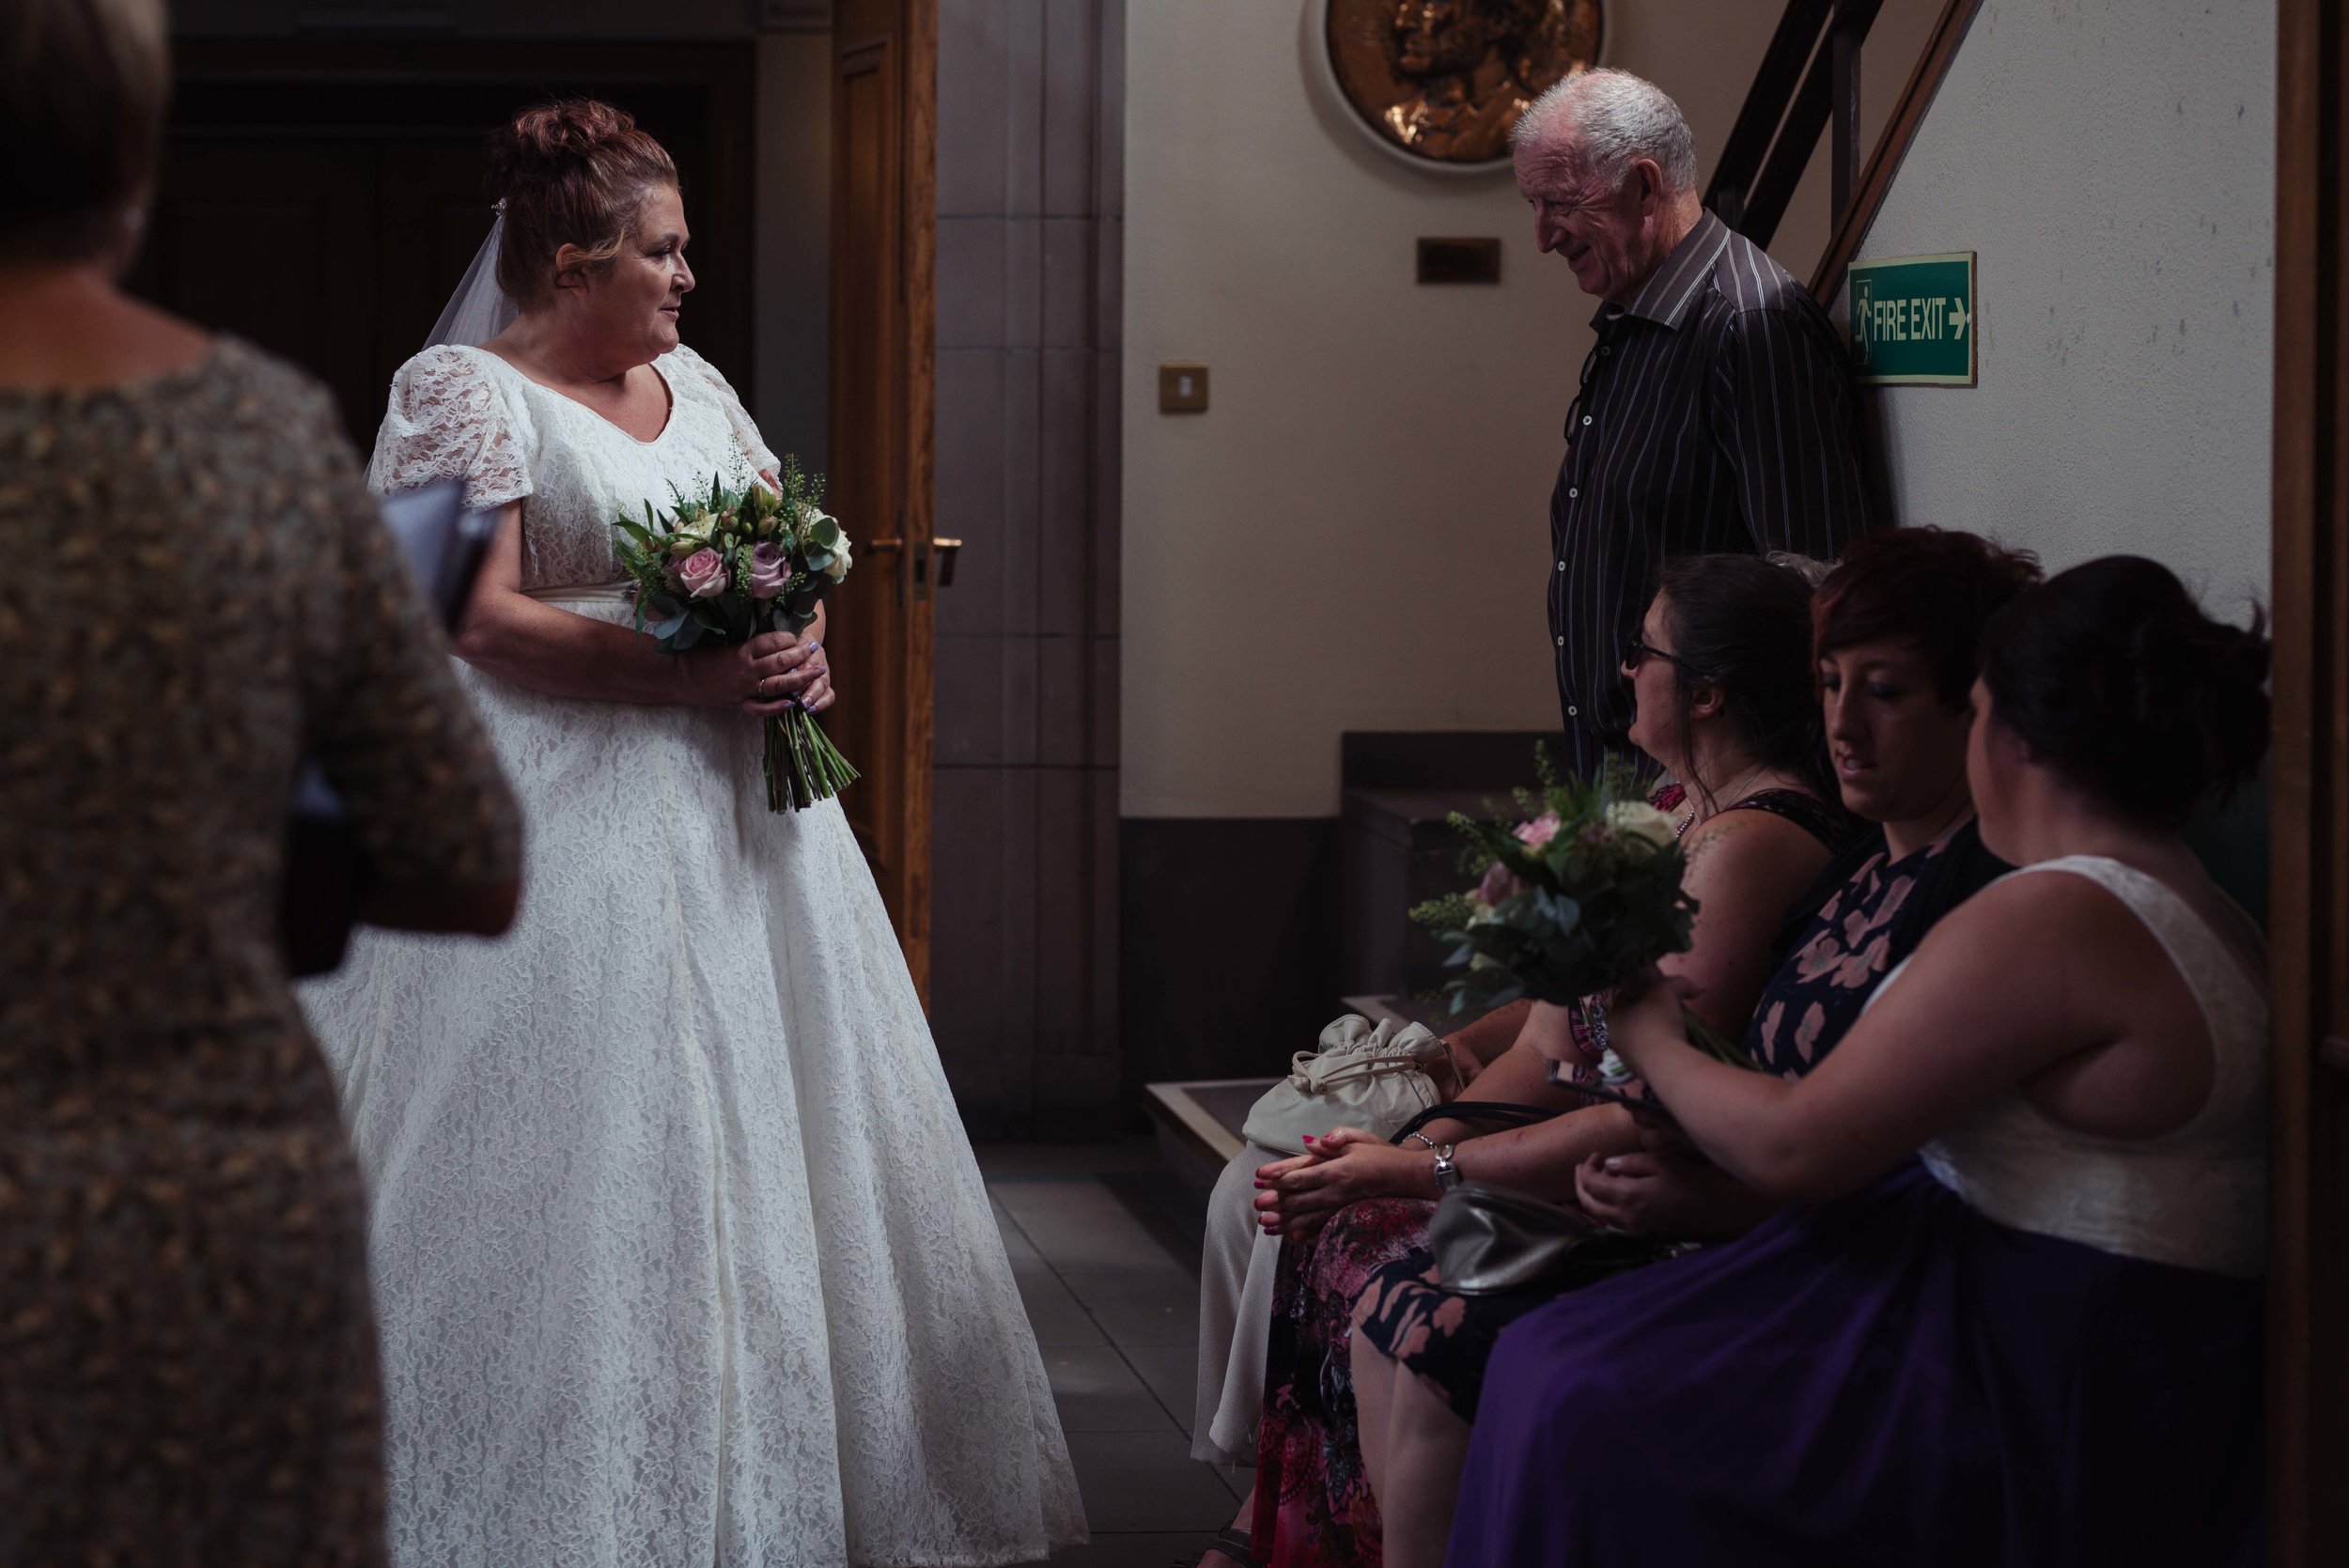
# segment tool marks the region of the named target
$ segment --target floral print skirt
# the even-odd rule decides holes
[[[1252,1553],[1271,1568],[1377,1568],[1382,1560],[1379,1514],[1361,1464],[1347,1339],[1353,1301],[1375,1272],[1423,1247],[1435,1203],[1417,1200],[1379,1200],[1350,1204],[1312,1238],[1283,1242],[1276,1281],[1265,1396],[1259,1433]]]

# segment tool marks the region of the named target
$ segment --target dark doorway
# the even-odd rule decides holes
[[[284,42],[182,41],[176,53],[178,89],[148,241],[130,282],[134,290],[205,326],[229,331],[303,365],[330,385],[362,452],[371,446],[394,370],[418,349],[490,227],[485,138],[518,109],[559,96],[599,96],[628,110],[672,152],[683,179],[701,281],[686,312],[685,336],[754,405],[752,349],[754,63],[751,44],[481,44],[332,39]]]

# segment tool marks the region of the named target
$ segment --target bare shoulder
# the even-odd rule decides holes
[[[1692,830],[1686,842],[1692,877],[1702,868],[1707,877],[1738,878],[1764,876],[1800,865],[1809,865],[1813,875],[1831,856],[1831,850],[1812,832],[1787,817],[1765,810],[1730,810],[1719,812]]]
[[[1937,923],[1920,946],[1917,956],[1920,974],[1937,973],[1964,983],[1992,984],[2011,1000],[2024,990],[2078,996],[2109,975],[2151,975],[2168,970],[2158,941],[2128,907],[2103,886],[2086,877],[2055,871],[2024,872],[2007,876],[1972,895]]]

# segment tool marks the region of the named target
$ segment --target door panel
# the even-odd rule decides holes
[[[2274,526],[2275,748],[2271,765],[2271,978],[2274,1010],[2269,1307],[2269,1549],[2277,1568],[2349,1562],[2349,123],[2340,109],[2349,89],[2349,24],[2336,0],[2284,0],[2278,9],[2279,45]]]
[[[826,725],[864,776],[842,800],[873,869],[917,986],[927,998],[933,611],[929,541],[933,317],[929,285],[934,200],[928,105],[935,87],[929,0],[844,0],[835,18],[836,70],[833,90],[830,505],[859,545],[859,563],[831,604],[829,645],[842,697]]]
[[[289,41],[182,40],[174,47],[178,79],[148,243],[129,281],[133,290],[205,325],[228,330],[294,360],[330,384],[363,453],[374,440],[393,371],[417,349],[490,228],[486,136],[521,108],[559,96],[600,97],[628,110],[670,150],[684,182],[698,284],[682,321],[683,334],[751,400],[753,59],[750,46],[411,41],[323,39]]]

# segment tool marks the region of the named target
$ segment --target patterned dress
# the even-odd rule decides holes
[[[319,388],[251,349],[225,341],[195,369],[113,391],[0,396],[0,1562],[273,1567],[380,1564],[383,1550],[380,1405],[359,1175],[340,1125],[333,1083],[288,991],[274,910],[288,794],[305,746],[335,775],[380,871],[411,883],[497,883],[518,873],[518,814]]]

